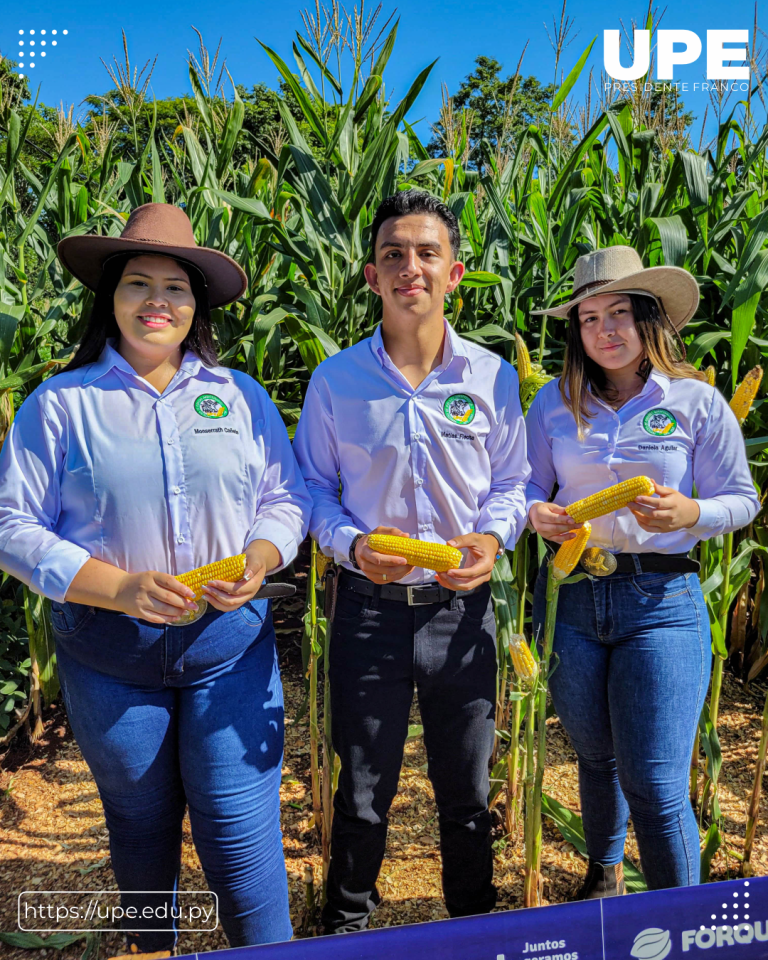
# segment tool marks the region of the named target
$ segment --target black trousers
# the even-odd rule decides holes
[[[322,918],[327,934],[363,930],[380,898],[376,885],[386,846],[388,812],[397,790],[414,688],[418,691],[428,766],[438,808],[444,897],[452,918],[488,912],[496,905],[490,830],[488,766],[494,739],[496,664],[495,622],[489,584],[463,599],[460,594],[445,602],[418,606],[380,598],[379,587],[372,598],[344,590],[342,572],[333,624],[329,657],[333,744],[342,764],[334,806],[327,899]]]

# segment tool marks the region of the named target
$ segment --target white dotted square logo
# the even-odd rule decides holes
[[[34,69],[38,64],[42,65],[49,52],[53,55],[61,37],[66,37],[69,33],[68,29],[60,29],[31,29],[27,30],[19,29],[19,38],[18,42],[19,52],[19,75],[22,79],[26,74],[21,71]]]

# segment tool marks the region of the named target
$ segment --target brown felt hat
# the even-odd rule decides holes
[[[133,209],[120,237],[88,235],[66,237],[57,244],[58,256],[65,268],[90,289],[95,290],[101,278],[105,261],[115,254],[131,251],[141,254],[160,254],[188,262],[200,270],[206,280],[210,308],[219,307],[233,302],[243,295],[248,283],[246,275],[237,262],[223,252],[196,244],[191,223],[186,213],[180,207],[163,203],[149,203]]]
[[[545,314],[566,317],[573,306],[593,296],[616,292],[642,294],[654,297],[678,331],[694,316],[699,303],[699,289],[697,281],[686,269],[672,266],[644,268],[638,252],[632,247],[621,245],[596,250],[578,258],[575,265],[572,297],[567,303],[530,312],[534,314]]]

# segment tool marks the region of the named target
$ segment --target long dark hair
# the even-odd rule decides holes
[[[643,357],[638,366],[637,375],[646,381],[654,367],[670,379],[688,378],[702,381],[706,379],[704,374],[685,361],[681,340],[670,320],[661,313],[655,297],[626,293],[631,302],[636,329],[643,348]],[[609,385],[604,369],[587,355],[583,348],[577,303],[569,312],[569,322],[566,339],[566,350],[563,371],[560,381],[560,392],[565,405],[573,414],[577,425],[579,438],[583,437],[585,421],[594,417],[596,411],[589,406],[588,386],[595,395],[608,402],[616,399],[615,391]]]
[[[104,265],[101,278],[97,287],[86,330],[74,355],[68,364],[56,372],[60,373],[78,368],[98,359],[109,337],[119,338],[120,332],[114,314],[114,294],[129,259],[144,255],[143,251],[132,250],[109,258]],[[182,356],[187,349],[196,353],[206,367],[217,366],[218,358],[213,339],[211,316],[206,283],[203,275],[196,266],[182,259],[171,257],[188,275],[192,294],[195,300],[195,311],[190,330],[181,345]]]

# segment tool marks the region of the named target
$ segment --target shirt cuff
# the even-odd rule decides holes
[[[33,591],[56,602],[64,603],[68,589],[79,570],[91,556],[88,551],[76,544],[64,539],[59,539],[40,560],[32,573],[29,586]]]
[[[715,501],[707,499],[696,499],[700,512],[699,518],[694,526],[686,528],[690,534],[700,540],[705,540],[717,535],[724,529],[725,524],[723,514],[723,506]]]
[[[507,522],[499,520],[491,520],[478,525],[477,533],[482,534],[494,533],[498,535],[504,544],[506,549],[514,550],[514,534],[512,526]]]
[[[261,519],[256,522],[246,538],[246,546],[256,540],[266,540],[273,544],[280,554],[280,564],[268,572],[270,575],[286,567],[297,556],[299,544],[296,539],[283,524],[269,519]]]
[[[351,525],[343,525],[336,529],[333,538],[333,544],[334,560],[338,563],[346,562],[349,568],[353,569],[349,559],[349,551],[354,537],[365,532],[358,529]]]
[[[530,509],[536,504],[544,502],[548,502],[541,499],[532,499],[527,501],[525,506],[526,516],[526,528],[532,532],[536,532],[535,529],[531,523],[529,518],[530,514]]]

